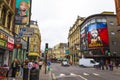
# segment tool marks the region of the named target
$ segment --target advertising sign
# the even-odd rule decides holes
[[[8,42],[7,44],[7,48],[11,50],[15,49],[14,48],[14,44]]]
[[[11,50],[15,49],[14,48],[14,39],[10,37],[8,37],[7,48]]]
[[[25,25],[29,24],[30,8],[30,0],[16,0],[16,4],[15,13],[16,11],[15,16],[15,24],[21,25]]]
[[[6,48],[6,46],[7,42],[1,39],[0,40],[0,46]]]
[[[0,33],[0,39],[2,39],[6,41],[8,40],[8,37],[5,33],[1,32]]]
[[[14,39],[10,37],[8,37],[8,42],[12,44],[14,44]]]
[[[87,26],[87,30],[88,40],[88,48],[102,47],[108,47],[108,43],[109,45],[108,40],[108,35],[107,24],[104,22],[100,22],[98,23],[94,23]]]

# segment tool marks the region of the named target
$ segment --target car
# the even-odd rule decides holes
[[[64,66],[70,66],[69,62],[66,60],[64,61],[62,61],[61,65]]]

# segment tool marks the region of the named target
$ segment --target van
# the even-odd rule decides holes
[[[79,60],[79,66],[88,67],[96,67],[94,66],[98,65],[100,64],[93,59],[91,58],[82,58],[80,59]]]

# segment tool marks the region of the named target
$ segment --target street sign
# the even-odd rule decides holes
[[[32,28],[26,27],[22,27],[19,33],[20,38],[21,37],[26,36],[27,37],[31,37],[33,35],[34,31],[34,29]]]
[[[28,69],[32,69],[33,65],[32,61],[31,63],[30,61],[28,64]]]
[[[17,37],[19,36],[15,37],[15,43],[20,43],[21,41],[21,37]]]

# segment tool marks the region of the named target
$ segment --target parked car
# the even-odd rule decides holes
[[[100,64],[93,59],[91,58],[82,58],[80,59],[79,60],[79,66],[88,67],[96,67],[94,66],[98,65]]]
[[[61,63],[62,66],[70,66],[69,62],[67,60],[63,60]]]

